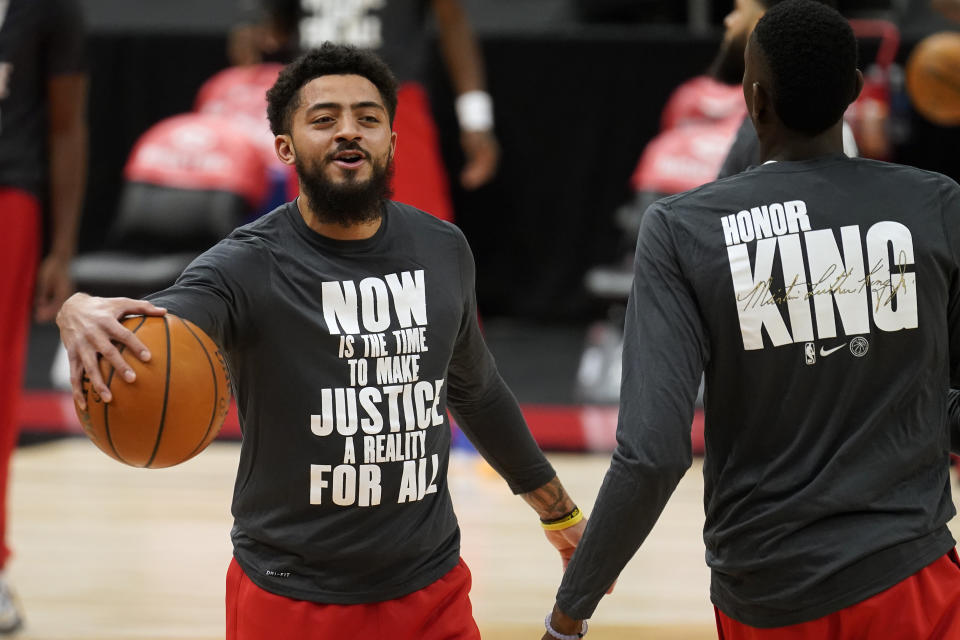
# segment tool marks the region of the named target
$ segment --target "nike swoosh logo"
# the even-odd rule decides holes
[[[825,357],[843,348],[848,343],[844,343],[828,350],[821,346],[820,353],[820,357]]]

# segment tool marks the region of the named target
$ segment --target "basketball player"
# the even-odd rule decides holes
[[[491,97],[486,90],[482,55],[460,0],[390,0],[386,3],[361,0],[240,0],[244,20],[230,33],[229,52],[233,64],[250,64],[269,58],[287,62],[295,52],[308,50],[328,41],[373,49],[384,59],[400,81],[398,108],[394,128],[405,141],[399,150],[395,167],[394,190],[396,200],[413,205],[446,220],[454,220],[446,173],[440,153],[439,142],[424,84],[430,44],[429,17],[434,17],[441,51],[457,98],[455,105],[461,132],[461,143],[466,163],[459,179],[466,189],[476,189],[492,179],[498,164],[499,146],[493,133],[493,109]]]
[[[948,430],[948,387],[960,385],[960,186],[942,174],[843,155],[841,116],[862,87],[853,32],[837,11],[811,0],[786,0],[766,12],[748,41],[743,91],[760,142],[763,165],[655,203],[647,212],[639,234],[633,288],[626,319],[618,444],[583,538],[565,574],[549,624],[558,634],[578,633],[607,588],[647,536],[691,460],[690,426],[701,372],[706,373],[705,544],[720,639],[906,640],[960,638],[960,564],[947,523],[954,514],[948,467],[949,450],[960,450],[956,395],[950,398],[954,418]]]
[[[1,572],[11,554],[6,541],[6,504],[9,463],[18,435],[17,417],[32,306],[37,321],[49,322],[72,289],[68,268],[75,249],[86,171],[86,145],[85,98],[87,82],[81,10],[75,0],[0,0],[0,216],[3,222],[4,243],[0,255],[0,449],[0,633],[9,633],[20,627],[21,620]],[[52,224],[46,236],[48,250],[41,260],[43,212],[47,213]]]
[[[390,125],[396,108],[396,85],[388,68],[372,51],[328,43],[287,66],[268,95],[268,114],[280,160],[298,170],[300,198],[237,230],[190,265],[172,287],[143,301],[72,296],[62,307],[57,319],[70,360],[75,397],[83,404],[80,384],[83,370],[105,402],[112,398],[97,368],[98,351],[130,381],[133,373],[109,340],[116,340],[146,360],[143,343],[116,321],[125,314],[163,314],[163,308],[192,321],[213,337],[225,353],[244,433],[234,497],[233,559],[227,577],[227,640],[320,639],[479,639],[468,597],[470,574],[459,555],[459,532],[446,481],[451,434],[446,417],[447,402],[481,454],[538,513],[551,541],[567,560],[586,525],[530,434],[516,401],[500,377],[477,325],[473,260],[464,236],[455,226],[409,206],[389,201],[389,179],[397,138]]]
[[[744,69],[744,50],[748,39],[755,25],[768,9],[783,0],[735,0],[734,9],[724,18],[725,32],[720,49],[711,67],[710,73],[716,79],[727,84],[740,84]],[[744,117],[719,172],[718,177],[723,178],[740,172],[749,167],[760,163],[759,144],[755,130],[749,117]],[[852,129],[844,122],[843,129],[844,152],[851,157],[859,154]],[[836,8],[835,0],[819,0],[824,4]]]

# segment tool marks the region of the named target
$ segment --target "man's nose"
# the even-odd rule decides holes
[[[362,130],[357,119],[349,116],[340,119],[340,126],[335,137],[339,141],[346,141],[357,140],[362,137]]]

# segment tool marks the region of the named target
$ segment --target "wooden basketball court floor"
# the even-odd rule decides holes
[[[65,439],[18,449],[13,462],[10,525],[14,555],[7,572],[26,610],[27,624],[19,638],[38,640],[212,640],[223,637],[224,572],[229,559],[230,499],[239,450],[237,443],[217,442],[195,459],[169,470],[141,470],[126,467],[107,457],[82,438]],[[457,451],[451,461],[451,489],[463,532],[463,554],[475,575],[471,599],[485,640],[539,639],[561,572],[558,556],[542,537],[535,515],[475,456]],[[683,480],[650,537],[622,574],[614,594],[601,602],[589,634],[593,640],[633,638],[688,640],[716,638],[700,532],[703,520],[701,467],[698,460]],[[567,488],[582,505],[592,505],[609,460],[607,454],[567,454],[550,456]],[[960,535],[960,518],[950,523],[955,536]],[[954,498],[960,493],[954,473]]]

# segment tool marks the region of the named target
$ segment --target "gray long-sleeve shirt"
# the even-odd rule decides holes
[[[901,166],[834,155],[808,161],[770,163],[656,203],[646,213],[638,239],[634,283],[626,319],[618,445],[585,534],[557,593],[559,608],[575,618],[589,618],[602,595],[646,537],[691,460],[690,426],[700,374],[705,371],[705,547],[712,573],[711,600],[729,616],[756,627],[784,626],[820,617],[874,595],[926,566],[955,545],[946,524],[954,514],[948,472],[948,389],[960,383],[960,186],[942,175]]]
[[[238,230],[197,259],[170,289],[151,296],[152,301],[194,322],[218,343],[226,357],[244,436],[232,506],[234,555],[252,581],[266,590],[293,598],[328,603],[365,603],[397,598],[426,586],[453,568],[459,560],[459,532],[446,481],[450,442],[447,403],[458,413],[460,425],[515,493],[534,491],[556,474],[531,437],[516,402],[499,375],[478,327],[472,254],[462,233],[454,226],[408,206],[390,202],[377,233],[367,240],[337,241],[311,231],[292,202]]]

